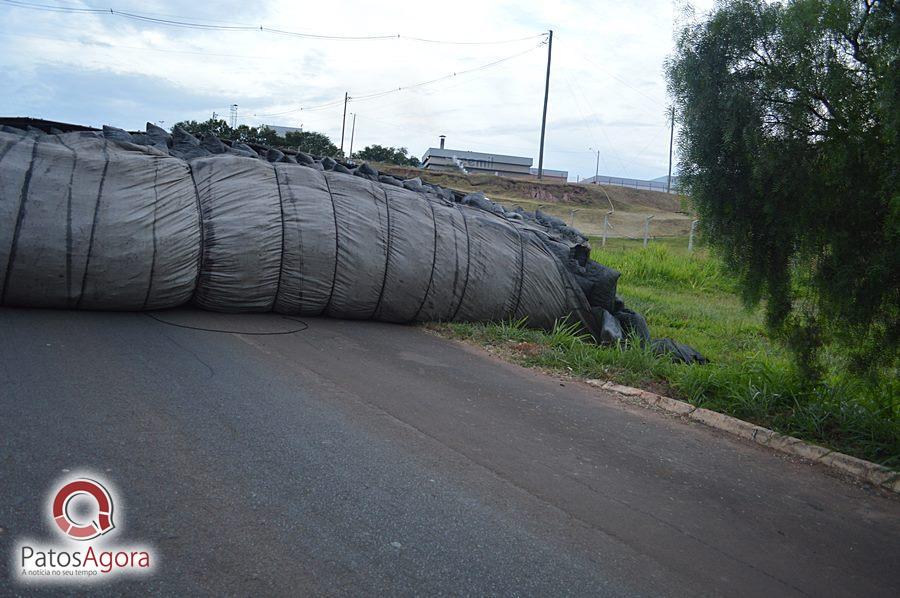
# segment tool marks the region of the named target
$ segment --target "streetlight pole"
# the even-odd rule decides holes
[[[591,147],[588,151],[596,151],[595,175],[594,180],[594,184],[599,184],[599,169],[600,151],[599,149],[595,149]]]

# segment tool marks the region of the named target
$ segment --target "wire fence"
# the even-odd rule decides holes
[[[622,231],[617,232],[614,225],[610,221],[609,213],[604,218],[597,240],[600,247],[606,247],[607,243],[615,239],[620,239],[637,240],[642,242],[643,247],[647,247],[656,237],[652,228],[652,222],[655,217],[654,215],[644,216],[642,228],[640,235],[628,234],[622,234]],[[692,253],[695,248],[695,244],[698,232],[699,220],[694,219],[690,221],[688,233],[687,248],[688,253]],[[682,235],[675,235],[679,237]]]
[[[580,184],[596,184],[616,186],[655,191],[660,192],[666,192],[667,185],[665,181],[653,181],[618,177],[602,176],[592,177],[582,180]],[[677,181],[674,178],[669,193],[674,194],[679,194]]]

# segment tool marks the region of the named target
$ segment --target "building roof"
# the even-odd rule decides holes
[[[468,151],[436,148],[429,148],[422,157],[422,162],[426,161],[430,157],[435,157],[454,158],[479,161],[494,162],[501,164],[506,164],[530,167],[533,162],[532,158]]]

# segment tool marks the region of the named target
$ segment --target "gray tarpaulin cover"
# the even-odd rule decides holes
[[[165,308],[189,301],[195,288],[200,254],[200,235],[196,195],[188,164],[148,147],[114,142],[89,132],[54,135],[28,136],[0,132],[0,296],[4,305],[129,310]]]
[[[544,214],[507,210],[479,194],[466,195],[413,179],[406,181],[371,168],[205,137],[201,141],[178,129],[173,136],[149,124],[147,132],[133,135],[117,128],[67,133],[0,126],[0,300],[3,305],[93,309],[146,310],[174,307],[190,301],[205,309],[220,311],[274,311],[285,314],[407,322],[437,320],[476,321],[526,318],[531,326],[549,327],[562,318],[576,318],[599,341],[617,343],[634,318],[614,296],[618,273],[588,259],[589,247],[579,232]],[[623,322],[621,328],[608,320],[612,313]]]

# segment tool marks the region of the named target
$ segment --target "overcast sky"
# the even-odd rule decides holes
[[[324,133],[340,144],[343,92],[351,94],[348,112],[357,114],[354,150],[372,144],[403,146],[419,157],[445,133],[448,148],[529,156],[537,163],[547,50],[539,33],[554,29],[553,52],[544,167],[567,170],[571,180],[593,175],[598,148],[601,174],[651,179],[666,174],[669,131],[663,61],[673,48],[673,22],[682,18],[673,0],[502,2],[459,0],[451,3],[296,0],[192,2],[169,0],[101,0],[91,1],[23,0],[19,2],[70,7],[108,8],[166,19],[221,25],[247,25],[320,35],[347,36],[401,35],[393,39],[346,41],[294,37],[261,31],[200,30],[126,19],[112,14],[64,13],[31,10],[0,0],[0,115],[34,117],[96,126],[104,124],[141,130],[147,120],[168,127],[182,119],[207,120],[214,111],[227,120],[230,105],[237,103],[239,123],[299,126]],[[455,74],[431,84],[365,99],[369,95]],[[458,42],[520,41],[485,44],[443,44],[414,41],[403,36]],[[709,8],[713,0],[695,0],[698,12]],[[486,69],[462,73],[511,56],[516,56]],[[344,149],[349,147],[350,115]]]

